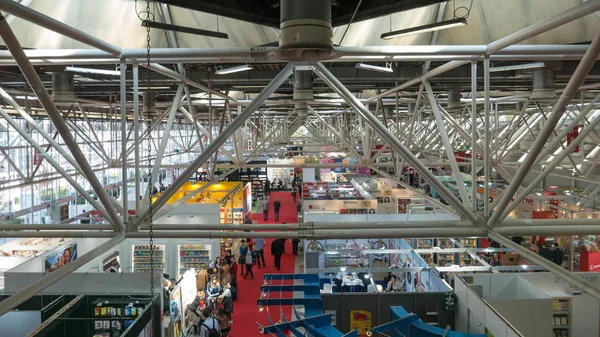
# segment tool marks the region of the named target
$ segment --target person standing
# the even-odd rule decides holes
[[[271,247],[271,252],[274,257],[274,264],[278,271],[281,267],[281,257],[285,251],[285,239],[276,239],[272,242]]]
[[[274,221],[279,221],[279,214],[281,206],[281,201],[280,203],[279,198],[277,198],[273,205],[274,213]]]
[[[205,318],[204,322],[201,325],[200,333],[200,337],[211,337],[216,335],[219,336],[221,335],[220,330],[220,326],[217,320],[214,316],[214,311],[209,305],[203,310],[202,314]]]
[[[262,262],[262,266],[266,267],[266,265],[264,257],[264,247],[266,244],[266,242],[264,238],[256,238],[254,241],[254,247],[257,253],[256,257],[257,255],[256,261],[259,269],[260,267],[261,269],[261,260]]]
[[[265,196],[265,197],[262,202],[263,215],[264,221],[266,221],[268,220],[269,204],[269,198]]]
[[[300,239],[296,238],[294,238],[291,240],[293,252],[294,255],[298,255],[298,252],[299,248],[298,248],[300,243]]]
[[[265,182],[265,193],[266,195],[270,195],[271,189],[271,184],[268,178]]]
[[[296,199],[298,191],[298,187],[296,186],[295,185],[292,189],[292,190],[291,194],[294,201],[295,203],[296,201]]]
[[[248,247],[248,252],[246,256],[246,272],[244,276],[244,279],[247,279],[249,273],[251,275],[251,279],[254,279],[254,275],[252,270],[253,266],[253,247],[251,246]]]
[[[240,266],[241,271],[240,275],[244,275],[244,266],[246,265],[246,261],[247,255],[249,250],[245,240],[242,239],[241,242],[239,249],[239,253],[240,255],[238,259],[238,262]]]
[[[554,242],[554,247],[552,251],[552,261],[556,264],[560,266],[562,266],[564,258],[564,252],[558,243]]]

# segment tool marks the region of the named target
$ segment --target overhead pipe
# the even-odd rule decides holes
[[[502,215],[511,209],[507,207],[517,191],[522,182],[531,169],[565,111],[566,107],[571,101],[578,89],[584,82],[587,75],[596,62],[596,58],[600,55],[600,31],[595,37],[586,53],[582,59],[561,95],[555,104],[543,128],[538,134],[536,139],[523,162],[514,176],[509,186],[505,190],[497,207],[498,211],[493,212],[488,222],[488,228],[493,228],[496,222],[500,221]],[[600,8],[600,0],[596,2]],[[590,3],[586,2],[579,6]]]
[[[68,223],[64,224],[4,224],[0,224],[0,231],[28,231],[51,230],[67,231],[72,230],[111,230],[114,228],[108,224],[72,224]]]
[[[543,267],[550,272],[564,279],[568,282],[597,299],[600,300],[600,287],[597,286],[590,283],[584,279],[558,265],[536,253],[491,230],[488,235],[492,239],[501,245],[511,249],[521,256],[530,263]]]

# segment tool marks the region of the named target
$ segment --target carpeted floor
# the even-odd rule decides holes
[[[280,313],[280,309],[282,309],[286,319],[291,320],[291,306],[279,308],[279,307],[264,308],[263,312],[258,310],[257,300],[260,296],[260,287],[263,283],[263,275],[271,273],[293,273],[295,269],[295,257],[292,253],[291,241],[287,239],[285,253],[282,257],[280,272],[274,267],[273,258],[270,251],[271,240],[267,240],[267,244],[265,248],[265,260],[267,267],[259,268],[255,265],[253,269],[254,275],[254,279],[244,279],[238,275],[238,302],[235,303],[234,308],[232,330],[230,336],[235,337],[252,337],[265,336],[260,334],[257,322],[264,326],[270,325],[269,316],[274,323],[281,320]],[[255,224],[271,224],[284,222],[289,223],[297,223],[296,203],[292,199],[290,192],[272,192],[270,202],[271,205],[268,220],[264,222],[262,213],[254,214],[252,218]],[[280,221],[276,222],[273,219],[273,211],[272,204],[278,197],[282,205],[280,213]],[[284,298],[293,296],[291,292],[272,297]]]

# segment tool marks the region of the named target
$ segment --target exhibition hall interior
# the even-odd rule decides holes
[[[600,0],[0,0],[0,337],[12,337],[588,337],[600,336],[600,64]]]

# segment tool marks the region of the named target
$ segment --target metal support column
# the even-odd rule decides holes
[[[139,132],[140,127],[139,116],[139,68],[138,64],[133,64],[133,100],[134,110],[133,119],[134,141],[134,163],[135,191],[135,199],[134,197],[135,209],[136,215],[139,215],[140,209],[140,203],[141,189],[140,164],[140,154],[139,150],[140,142]]]
[[[484,60],[484,89],[485,93],[484,106],[484,174],[484,217],[486,218],[490,216],[490,200],[489,202],[490,195],[491,153],[490,142],[491,144],[490,121],[490,61],[487,56]]]
[[[125,225],[128,221],[128,181],[127,158],[127,109],[126,80],[126,70],[127,66],[124,60],[121,60],[120,67],[120,95],[121,105],[120,109],[121,115],[121,150],[122,156],[121,160],[122,188],[121,194],[123,211],[122,212],[122,218]]]
[[[473,213],[477,211],[477,151],[477,83],[477,62],[471,62],[471,89],[472,91],[471,118],[471,185],[472,209]]]

